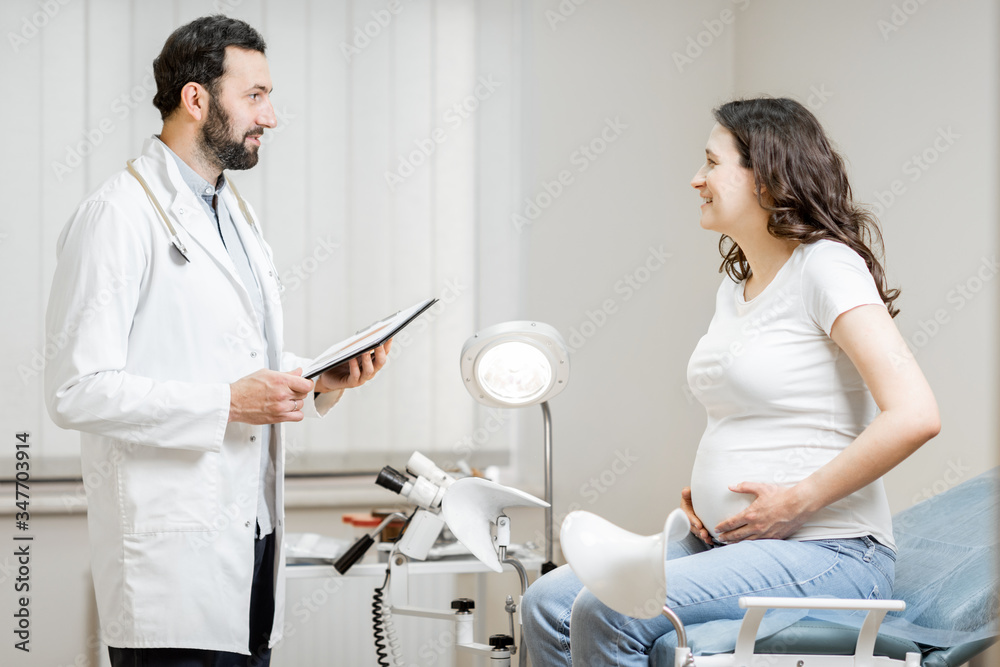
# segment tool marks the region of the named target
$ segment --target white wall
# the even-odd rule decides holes
[[[882,214],[890,281],[902,289],[898,328],[917,348],[917,357],[940,400],[943,433],[886,478],[893,511],[997,464],[998,288],[994,269],[980,285],[976,272],[997,253],[998,11],[994,2],[903,4],[919,8],[884,39],[878,21],[892,22],[894,2],[673,2],[585,2],[561,22],[550,12],[571,3],[541,2],[534,7],[531,95],[526,112],[530,142],[524,161],[534,170],[533,189],[569,163],[576,146],[597,136],[605,117],[619,117],[630,126],[542,215],[528,233],[528,315],[549,321],[567,335],[582,329],[606,298],[618,308],[573,355],[570,387],[552,402],[555,423],[556,517],[579,505],[641,532],[654,532],[686,483],[705,416],[682,390],[688,356],[709,322],[719,281],[717,237],[698,228],[697,196],[688,183],[703,159],[704,142],[713,123],[711,108],[735,96],[786,95],[811,105],[849,162],[856,199],[872,203],[898,179],[905,190]],[[614,288],[622,276],[640,270],[649,246],[662,246],[673,255],[629,301]],[[907,161],[927,148],[935,162],[916,177]],[[938,130],[959,136],[933,156]],[[528,453],[540,439],[531,422],[524,441]],[[965,283],[979,291],[966,300],[954,289]],[[630,467],[615,462],[619,452],[630,455]],[[938,316],[947,322],[935,328],[929,322]]]
[[[555,517],[583,507],[644,535],[658,531],[686,483],[705,419],[704,411],[683,392],[687,358],[710,321],[719,280],[717,238],[698,227],[697,197],[688,182],[701,163],[713,107],[736,96],[790,96],[812,107],[848,162],[856,199],[880,205],[890,281],[903,289],[897,326],[912,345],[939,401],[943,432],[885,478],[893,512],[998,464],[998,324],[1000,303],[996,269],[976,273],[996,260],[998,248],[998,130],[1000,13],[992,0],[951,3],[879,1],[817,2],[720,0],[692,3],[631,0],[583,2],[568,16],[552,13],[575,5],[553,0],[537,3],[533,12],[530,96],[526,96],[528,193],[566,167],[576,146],[597,136],[603,118],[619,116],[630,128],[548,208],[528,233],[527,315],[551,322],[567,336],[582,329],[607,298],[616,308],[573,355],[569,388],[551,403],[555,422]],[[623,276],[639,270],[650,246],[662,246],[674,256],[628,301],[614,289]],[[534,415],[522,433],[524,472],[540,480],[540,420]],[[915,173],[911,157],[926,152],[933,163]],[[525,515],[519,525],[532,524],[528,533],[540,537],[541,519]],[[995,664],[1000,658],[994,651],[978,664]],[[950,130],[959,137],[951,143],[937,137]],[[895,180],[898,196],[888,199]]]
[[[547,13],[558,3],[537,3],[534,13],[531,93],[525,115],[529,122],[526,164],[534,171],[525,192],[537,192],[561,170],[569,170],[575,180],[528,230],[527,315],[553,323],[573,347],[569,387],[553,401],[556,520],[575,505],[600,512],[635,529],[651,528],[673,502],[692,463],[704,417],[683,391],[686,360],[711,316],[711,295],[717,287],[712,239],[697,226],[697,199],[687,184],[698,166],[710,124],[708,111],[733,84],[733,32],[726,30],[688,73],[679,75],[670,54],[704,15],[704,4],[589,2],[552,29]],[[529,423],[523,446],[526,473],[538,468],[540,441],[537,424]],[[599,151],[608,118],[627,127],[591,162],[579,147],[593,143]],[[658,258],[660,251],[671,254],[663,265]]]
[[[942,414],[942,433],[885,479],[894,511],[898,511],[959,478],[966,479],[997,463],[999,384],[998,317],[1000,301],[997,276],[1000,163],[998,156],[998,93],[1000,89],[998,26],[1000,7],[990,0],[955,3],[874,3],[856,0],[836,3],[762,3],[746,11],[736,31],[738,53],[747,55],[736,60],[737,95],[788,94],[817,103],[816,113],[848,160],[856,199],[880,205],[890,282],[902,289],[897,324],[935,390]],[[920,7],[912,16],[891,10],[902,5]],[[894,181],[902,195],[891,194]]]

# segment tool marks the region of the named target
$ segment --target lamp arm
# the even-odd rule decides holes
[[[545,509],[545,561],[541,568],[541,573],[544,574],[556,568],[553,559],[553,495],[552,472],[552,434],[551,413],[547,401],[540,403],[543,415],[544,441],[544,471],[545,483],[544,498],[548,505]]]

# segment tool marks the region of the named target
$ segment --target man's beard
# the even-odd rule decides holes
[[[233,138],[231,128],[231,118],[219,101],[217,97],[213,97],[209,105],[207,119],[201,130],[201,149],[205,157],[218,163],[223,169],[244,170],[254,167],[259,160],[257,146],[246,146],[245,139],[250,136],[260,136],[265,128],[256,126],[241,136],[238,140]]]

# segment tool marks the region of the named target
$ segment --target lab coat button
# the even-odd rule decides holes
[[[245,527],[250,527],[251,523],[250,521],[246,521],[245,523]]]
[[[251,351],[250,355],[251,357],[252,358],[256,358],[257,354],[255,351]]]
[[[251,442],[255,442],[256,441],[256,437],[257,436],[253,435],[249,437]]]

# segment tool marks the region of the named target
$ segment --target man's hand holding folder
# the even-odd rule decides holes
[[[336,390],[356,388],[364,384],[383,368],[387,362],[392,340],[391,338],[383,344],[375,348],[371,353],[352,358],[346,363],[331,368],[323,372],[316,378],[315,391],[323,393]]]

